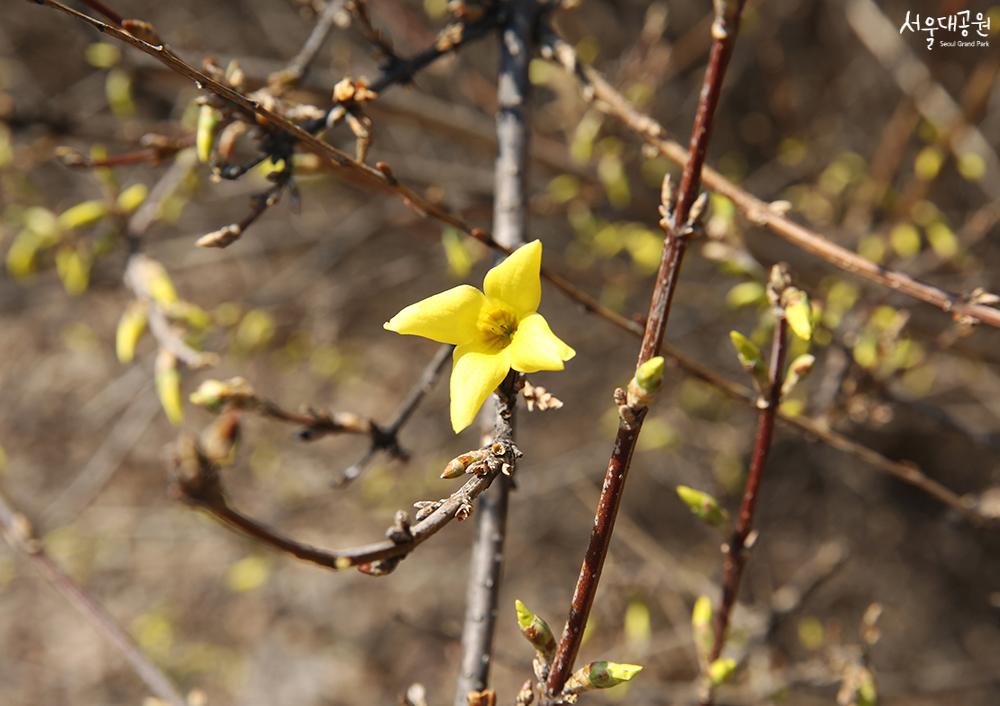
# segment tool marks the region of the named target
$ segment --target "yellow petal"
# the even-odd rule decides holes
[[[524,318],[520,321],[507,350],[509,354],[511,367],[520,372],[529,373],[545,370],[560,370],[564,368],[563,362],[572,359],[575,355],[575,351],[552,332],[544,318],[539,314],[535,313]]]
[[[541,296],[540,273],[542,245],[538,239],[520,247],[501,263],[490,270],[484,280],[484,291],[488,297],[500,300],[512,308],[521,317],[534,313],[538,308]]]
[[[407,335],[416,335],[440,342],[456,345],[468,342],[474,339],[477,334],[476,324],[481,307],[485,299],[480,291],[469,285],[461,285],[406,307],[384,325],[384,329]]]
[[[504,379],[510,370],[509,360],[505,349],[498,352],[485,352],[481,344],[458,345],[453,354],[453,367],[450,385],[451,407],[451,419],[453,428],[456,434],[469,426],[474,420],[483,403]]]

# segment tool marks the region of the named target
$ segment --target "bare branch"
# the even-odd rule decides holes
[[[637,362],[637,368],[659,353],[687,241],[697,230],[704,206],[696,207],[702,168],[726,71],[733,50],[744,0],[718,0],[712,31],[712,48],[702,88],[679,193],[675,203],[668,182],[664,183],[661,212],[666,238]],[[617,436],[608,466],[589,544],[575,589],[567,622],[545,685],[551,696],[560,693],[573,667],[598,586],[609,547],[629,468],[647,408],[622,400]]]

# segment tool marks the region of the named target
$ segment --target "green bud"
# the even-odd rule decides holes
[[[56,269],[67,293],[73,296],[79,295],[86,291],[89,284],[91,265],[91,256],[85,251],[68,245],[59,248],[56,253]]]
[[[729,680],[735,671],[737,664],[735,660],[731,658],[719,658],[710,664],[708,670],[708,674],[710,681],[713,686],[718,686]]]
[[[82,228],[93,224],[105,218],[109,212],[107,204],[99,200],[87,200],[79,203],[71,207],[59,215],[57,221],[59,227],[68,230]]]
[[[751,374],[755,384],[759,390],[766,390],[769,384],[769,374],[763,360],[759,347],[743,334],[735,330],[730,332],[730,340],[736,350],[738,359],[745,370]]]
[[[712,602],[709,597],[703,595],[697,599],[692,610],[691,620],[693,637],[700,663],[706,665],[714,642],[714,634],[712,629],[713,611]]]
[[[720,507],[715,498],[705,492],[694,489],[684,485],[678,485],[676,491],[679,497],[687,506],[692,513],[711,526],[720,527],[728,520],[728,513]]]
[[[40,207],[31,207],[26,210],[23,215],[23,220],[24,226],[42,239],[45,244],[50,244],[58,239],[59,224],[57,218],[53,212],[47,209]]]
[[[156,359],[155,372],[155,386],[166,416],[172,424],[179,425],[183,419],[183,406],[180,388],[180,377],[175,356],[168,351],[161,349]]]
[[[196,131],[196,148],[198,160],[203,163],[209,162],[214,145],[216,132],[221,119],[221,115],[218,110],[206,103],[200,106]]]
[[[663,356],[655,356],[638,367],[635,377],[637,383],[641,389],[647,392],[655,392],[661,386],[665,362]]]
[[[240,377],[234,377],[227,381],[222,381],[211,379],[203,381],[195,392],[190,395],[189,399],[193,404],[211,409],[217,408],[227,401],[244,402],[253,398],[254,392],[246,380]]]
[[[813,331],[811,305],[807,294],[796,288],[787,288],[782,296],[782,304],[785,316],[789,326],[798,337],[806,341],[811,339]]]
[[[627,390],[627,403],[629,407],[634,408],[648,407],[653,401],[656,391],[661,387],[664,368],[664,358],[659,355],[647,361],[638,367],[635,375],[629,383]]]
[[[24,229],[14,239],[9,248],[6,255],[6,267],[11,276],[17,279],[24,279],[35,272],[35,258],[44,244],[41,236],[29,229]]]
[[[522,633],[546,662],[550,661],[554,655],[556,648],[556,641],[548,624],[542,619],[530,611],[520,600],[516,600],[515,605],[518,623]]]
[[[592,690],[609,688],[631,680],[644,668],[640,665],[626,664],[603,661],[596,661],[588,664],[575,672],[567,681],[563,691],[563,695],[572,695]]]
[[[116,202],[118,209],[125,213],[130,213],[137,209],[145,200],[148,194],[148,189],[145,184],[137,183],[128,187],[119,194]]]
[[[815,362],[815,356],[808,354],[803,354],[794,359],[789,366],[782,388],[782,397],[786,397],[793,391],[796,386],[811,370]]]
[[[119,361],[123,363],[130,363],[134,358],[136,347],[145,329],[147,322],[147,307],[144,302],[135,300],[125,310],[119,322],[116,334],[116,354]]]

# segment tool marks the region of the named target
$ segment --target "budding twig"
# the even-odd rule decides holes
[[[666,237],[638,358],[637,368],[659,354],[687,241],[699,227],[696,203],[699,196],[700,177],[725,74],[733,48],[743,0],[717,3],[712,49],[702,88],[687,157],[676,202],[672,202],[670,183],[665,181],[661,209],[661,221]],[[632,412],[628,416],[622,413],[612,455],[607,469],[591,537],[576,586],[568,619],[547,680],[549,695],[559,694],[570,675],[597,590],[621,501],[631,460],[646,412],[645,408],[636,409],[625,405]]]
[[[711,664],[719,659],[726,640],[731,613],[736,601],[741,577],[746,559],[745,549],[750,534],[761,481],[771,445],[775,423],[781,400],[789,325],[783,309],[775,308],[776,319],[771,349],[768,375],[770,383],[763,408],[759,413],[757,430],[748,474],[736,526],[724,549],[724,572],[721,603],[715,615],[714,634],[712,646],[707,662]],[[713,700],[712,682],[705,678],[700,701],[703,706],[710,706]]]

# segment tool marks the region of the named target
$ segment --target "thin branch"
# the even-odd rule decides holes
[[[712,47],[700,97],[679,193],[675,205],[671,204],[672,196],[666,182],[661,210],[666,238],[637,362],[640,366],[659,353],[687,241],[697,227],[701,215],[695,205],[699,190],[701,173],[726,70],[732,53],[744,0],[718,0],[715,5],[716,13],[712,29]],[[630,402],[620,407],[620,418],[617,436],[607,470],[589,544],[575,589],[568,618],[547,679],[547,692],[553,696],[561,691],[573,667],[599,583],[633,454],[646,412],[646,407]]]
[[[729,198],[753,224],[765,227],[794,245],[853,275],[927,303],[964,320],[1000,327],[1000,309],[976,302],[974,294],[958,294],[934,287],[903,273],[877,265],[834,243],[822,235],[786,218],[779,209],[747,192],[707,165],[702,172],[704,183],[713,190]],[[550,34],[548,55],[576,76],[585,88],[585,96],[591,98],[602,112],[617,118],[665,157],[679,165],[686,164],[688,154],[684,147],[676,141],[665,138],[666,129],[651,117],[640,112],[595,69],[579,62],[572,47],[561,39]]]
[[[752,528],[754,514],[759,494],[759,490],[770,449],[778,410],[780,405],[788,340],[788,324],[783,311],[776,307],[776,317],[770,357],[769,379],[770,383],[765,406],[759,413],[757,430],[749,470],[736,526],[730,539],[724,546],[724,571],[721,601],[715,620],[713,644],[708,659],[709,665],[719,658],[726,641],[731,613],[736,601],[743,569],[745,565],[747,544]],[[705,674],[700,701],[702,706],[711,706],[714,696],[710,679]]]
[[[289,62],[287,66],[270,77],[269,82],[275,82],[285,85],[297,85],[305,78],[312,63],[325,43],[336,22],[337,17],[344,9],[345,0],[328,0],[317,17],[316,22],[308,38],[294,58]]]
[[[451,357],[453,349],[452,345],[443,345],[428,363],[417,382],[410,391],[406,398],[400,405],[392,421],[385,428],[374,424],[377,434],[373,435],[372,444],[361,459],[344,470],[333,484],[340,487],[348,484],[360,476],[379,453],[385,451],[404,461],[408,455],[399,441],[399,433],[415,411],[425,396],[433,388]]]
[[[506,9],[506,24],[499,33],[500,56],[499,61],[496,122],[498,151],[495,167],[494,236],[498,243],[514,250],[526,241],[528,207],[527,184],[530,129],[527,112],[530,89],[528,69],[533,53],[532,40],[539,10],[537,0],[509,0]],[[499,592],[502,573],[509,496],[512,485],[509,479],[501,478],[494,488],[480,498],[476,537],[472,552],[467,589],[465,621],[463,626],[461,669],[454,698],[454,706],[467,706],[469,693],[485,691],[489,681]],[[497,394],[492,434],[494,438],[513,438],[513,413],[507,417],[500,413],[505,407],[513,411],[513,403],[504,404],[499,398],[504,395],[516,397],[515,387],[517,376],[513,370]]]
[[[96,601],[45,552],[42,542],[34,533],[28,519],[13,508],[4,496],[0,494],[0,532],[11,548],[21,553],[50,585],[55,589],[77,610],[116,648],[135,673],[158,698],[174,706],[187,706],[187,700],[166,674],[156,666],[103,606]]]
[[[512,471],[519,452],[510,442],[499,440],[488,448],[485,461],[478,465],[470,479],[450,496],[438,501],[426,501],[418,503],[417,523],[411,526],[405,512],[399,512],[386,540],[343,550],[324,550],[289,538],[232,507],[226,496],[217,465],[208,458],[192,436],[182,436],[174,450],[172,492],[178,499],[206,512],[235,531],[274,549],[328,569],[341,570],[353,567],[370,574],[383,574],[392,571],[398,562],[454,519],[465,520],[472,512],[472,502],[490,486],[499,474]]]

